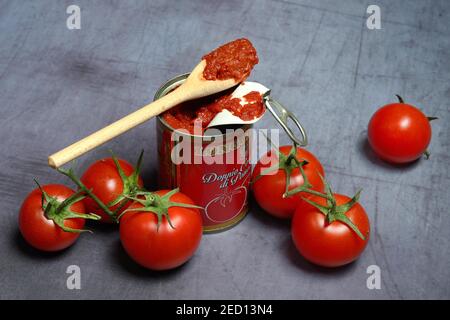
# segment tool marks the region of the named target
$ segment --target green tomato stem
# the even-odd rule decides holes
[[[110,217],[113,222],[118,222],[116,215],[94,194],[91,190],[87,188],[75,174],[72,168],[71,167],[68,171],[62,168],[58,168],[57,171],[68,177],[71,180],[82,190],[93,200],[94,200],[101,209]]]

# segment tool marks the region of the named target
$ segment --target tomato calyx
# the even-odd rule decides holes
[[[431,154],[430,153],[428,150],[426,150],[423,152],[423,156],[424,154],[426,160],[428,160],[429,159]],[[430,116],[426,116],[429,122],[439,119],[438,117]],[[403,104],[405,103],[403,98],[400,95],[396,94],[397,99],[398,97],[399,103]]]
[[[106,205],[110,207],[120,204],[118,208],[114,212],[115,216],[130,200],[129,197],[133,197],[140,191],[143,189],[139,186],[139,180],[140,168],[142,163],[143,155],[144,151],[142,150],[140,154],[134,170],[130,176],[127,176],[120,165],[118,160],[114,153],[110,151],[115,165],[123,184],[123,189],[122,194],[112,201]]]
[[[91,189],[87,188],[75,173],[73,168],[69,168],[68,170],[61,168],[57,168],[57,171],[66,176],[76,184],[82,192],[86,194],[90,198],[110,217],[111,221],[118,223],[117,213],[130,201],[130,197],[136,196],[142,189],[138,185],[141,164],[142,162],[144,150],[142,150],[139,156],[135,169],[131,175],[127,177],[120,165],[115,155],[111,152],[113,160],[123,183],[123,192],[113,201],[107,204],[103,203],[92,191]],[[109,207],[116,205],[116,204],[121,203],[116,210],[112,211]]]
[[[35,179],[35,182],[41,192],[41,204],[44,215],[48,220],[52,220],[56,225],[66,232],[76,233],[89,232],[93,232],[86,229],[76,229],[65,226],[64,222],[66,219],[70,219],[77,218],[91,220],[98,220],[102,218],[95,214],[89,213],[89,214],[73,212],[70,208],[71,206],[76,203],[83,200],[85,196],[81,190],[73,194],[73,195],[61,202],[55,197],[53,197],[46,193],[39,183]]]
[[[429,159],[431,154],[430,153],[428,150],[425,150],[423,154],[424,154],[426,159],[428,160]],[[431,121],[439,119],[438,117],[431,116],[427,116],[428,121],[431,122]]]
[[[404,101],[402,97],[400,95],[396,94],[396,96],[399,101],[399,103],[404,103]]]
[[[157,216],[157,230],[161,226],[163,216],[166,218],[170,226],[175,229],[170,219],[170,216],[168,210],[172,207],[181,207],[188,208],[203,209],[202,207],[194,205],[183,203],[170,201],[171,196],[179,192],[178,187],[161,196],[156,193],[152,192],[144,191],[140,191],[136,192],[136,197],[128,197],[129,200],[132,200],[142,205],[142,207],[137,208],[133,208],[127,209],[122,212],[118,218],[119,220],[125,213],[134,211],[143,212],[151,212]]]
[[[334,196],[330,186],[328,182],[320,175],[321,178],[324,183],[325,187],[325,193],[318,195],[326,199],[327,205],[322,205],[317,203],[307,198],[303,197],[303,200],[316,208],[325,215],[327,224],[331,224],[335,221],[339,221],[345,224],[355,232],[364,242],[366,238],[357,227],[345,214],[348,211],[358,202],[362,190],[360,189],[348,202],[341,205],[337,205],[336,200]],[[310,193],[308,189],[304,192]]]
[[[73,168],[65,169],[61,168],[57,168],[57,171],[66,176],[76,184],[79,188],[79,192],[85,194],[96,202],[103,211],[110,217],[112,221],[117,222],[116,215],[92,192],[92,190],[87,188],[76,175]]]
[[[269,141],[273,147],[273,151],[276,152],[278,159],[278,163],[268,168],[263,170],[251,183],[255,183],[258,179],[267,174],[273,171],[282,170],[285,172],[285,191],[281,197],[285,198],[289,197],[301,192],[307,191],[309,193],[321,196],[322,194],[311,189],[313,187],[306,175],[304,171],[303,166],[308,164],[308,161],[304,159],[298,159],[296,155],[297,153],[297,146],[295,143],[292,147],[287,156],[278,150],[269,139]],[[290,190],[289,189],[292,171],[298,168],[302,176],[303,180],[303,184],[294,188]]]

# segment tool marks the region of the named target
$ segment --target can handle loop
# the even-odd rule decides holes
[[[264,98],[264,103],[266,107],[281,126],[290,138],[296,145],[301,146],[307,146],[308,142],[307,136],[305,130],[295,115],[290,111],[285,108],[277,101],[270,97],[270,95],[266,95],[262,98]],[[288,123],[288,119],[291,119],[297,127],[300,132],[302,137],[300,138],[297,137],[289,126]]]

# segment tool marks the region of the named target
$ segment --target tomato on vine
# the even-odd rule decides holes
[[[24,200],[19,213],[19,228],[24,238],[29,244],[37,249],[44,251],[57,251],[62,250],[72,245],[77,239],[81,232],[89,231],[83,229],[86,219],[98,220],[100,217],[94,214],[87,214],[83,202],[85,196],[78,192],[76,193],[66,186],[57,184],[52,184],[41,186],[38,183],[38,188],[32,191]]]
[[[142,151],[135,167],[128,162],[124,160],[116,158],[114,154],[109,158],[102,159],[95,162],[88,167],[79,180],[72,169],[66,170],[59,167],[58,171],[70,178],[75,184],[87,194],[84,202],[87,211],[97,214],[101,217],[100,221],[108,223],[117,222],[117,217],[131,205],[130,197],[134,197],[138,192],[143,190],[143,181],[140,175],[140,168],[143,156],[143,151]]]
[[[358,203],[360,191],[352,198],[344,195],[333,193],[329,185],[325,183],[326,193],[322,196],[314,195],[301,203],[296,210],[292,220],[291,233],[295,246],[301,255],[310,262],[327,267],[338,267],[349,263],[357,259],[364,250],[369,240],[370,226],[368,217],[363,207]]]
[[[319,175],[324,175],[324,170],[319,160],[310,152],[305,149],[294,146],[281,146],[278,150],[272,150],[262,157],[255,166],[252,176],[252,187],[254,196],[258,204],[267,212],[275,217],[284,218],[291,218],[297,206],[303,201],[302,198],[311,196],[303,191],[307,189],[322,193],[324,185]]]
[[[139,264],[149,269],[156,270],[165,270],[175,268],[183,264],[192,257],[199,245],[202,237],[202,219],[199,209],[189,197],[175,189],[171,190],[162,190],[154,192],[139,192],[138,197],[120,217],[120,239],[125,250],[131,258]]]

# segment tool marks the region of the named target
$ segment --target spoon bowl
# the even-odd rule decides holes
[[[258,116],[250,120],[244,120],[239,117],[234,115],[227,109],[223,109],[221,112],[217,113],[207,126],[207,128],[220,126],[231,125],[248,124],[252,124],[260,120],[264,116],[266,108],[264,112]],[[248,81],[242,83],[235,89],[231,95],[232,100],[234,98],[240,99],[240,103],[244,108],[247,107],[245,96],[251,92],[257,92],[261,95],[261,99],[270,93],[270,89],[259,83],[255,82],[246,82]]]

